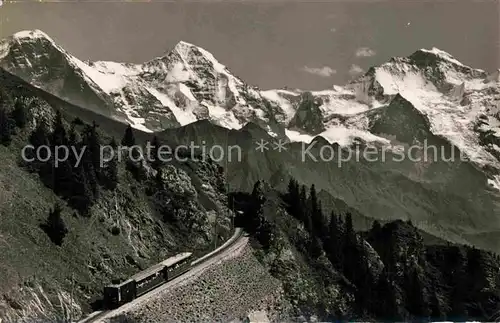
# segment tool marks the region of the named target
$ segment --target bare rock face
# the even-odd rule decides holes
[[[294,118],[289,125],[291,129],[296,129],[305,131],[307,133],[315,135],[320,133],[325,130],[323,123],[323,114],[319,108],[322,104],[321,99],[315,97],[309,92],[307,92],[302,95],[302,100],[298,108]]]

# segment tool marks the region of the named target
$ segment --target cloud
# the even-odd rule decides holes
[[[354,76],[356,76],[361,74],[365,71],[358,65],[354,64],[352,64],[349,70],[349,75]]]
[[[301,69],[305,72],[319,76],[324,77],[331,77],[332,75],[337,73],[337,71],[336,70],[331,68],[331,67],[326,66],[320,67],[311,67],[305,66]]]
[[[357,58],[358,57],[371,57],[376,55],[376,53],[374,50],[367,47],[361,47],[357,49],[355,54]]]

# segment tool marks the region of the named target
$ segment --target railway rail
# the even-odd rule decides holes
[[[118,314],[125,307],[129,308],[135,306],[139,302],[143,301],[163,290],[174,285],[183,280],[184,277],[197,270],[201,270],[205,268],[205,263],[208,267],[211,261],[228,251],[231,252],[231,247],[237,244],[237,242],[241,241],[244,236],[244,231],[240,228],[235,228],[235,231],[231,238],[218,248],[211,252],[203,256],[192,261],[188,269],[173,279],[155,287],[155,288],[148,291],[127,303],[123,304],[117,308],[93,312],[88,316],[77,323],[93,323],[100,322],[106,318],[109,318],[116,315],[111,315],[114,313]],[[147,271],[157,265],[156,265],[145,270]]]

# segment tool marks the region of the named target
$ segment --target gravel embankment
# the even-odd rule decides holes
[[[256,259],[250,246],[246,246],[244,250],[237,256],[215,265],[205,271],[191,283],[174,287],[158,296],[139,305],[120,319],[116,319],[111,321],[150,323],[167,322],[236,322],[244,319],[252,311],[265,311],[268,317],[272,322],[287,321],[290,306],[284,298],[280,282],[269,274],[267,270]]]

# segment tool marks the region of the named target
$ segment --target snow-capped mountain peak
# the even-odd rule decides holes
[[[448,61],[454,64],[460,65],[461,66],[466,66],[456,59],[449,53],[445,51],[435,47],[430,48],[432,49],[425,49],[423,48],[419,50],[422,52],[427,53],[435,55],[440,58]]]
[[[497,142],[495,138],[500,138],[500,122],[498,110],[500,106],[499,71],[490,73],[464,65],[450,54],[437,48],[421,49],[406,57],[395,57],[380,65],[370,68],[368,72],[344,86],[336,86],[328,90],[307,92],[283,89],[262,91],[248,85],[214,57],[208,50],[184,41],[177,43],[170,51],[143,64],[132,64],[103,61],[95,62],[83,62],[64,50],[41,30],[20,32],[0,42],[0,67],[51,93],[71,102],[130,124],[143,131],[156,131],[184,125],[204,119],[227,128],[240,129],[249,122],[256,123],[272,135],[287,135],[291,140],[310,141],[317,135],[343,145],[349,145],[357,138],[369,142],[387,143],[388,139],[370,132],[373,110],[384,109],[399,95],[429,120],[429,132],[447,139],[480,164],[488,164],[500,169],[495,149],[500,159],[500,142],[483,146],[484,136],[494,134],[487,142]]]
[[[47,40],[55,44],[55,43],[52,39],[52,38],[42,31],[37,29],[33,30],[28,30],[22,31],[15,33],[12,37],[19,40],[24,39],[33,39],[42,38]]]

